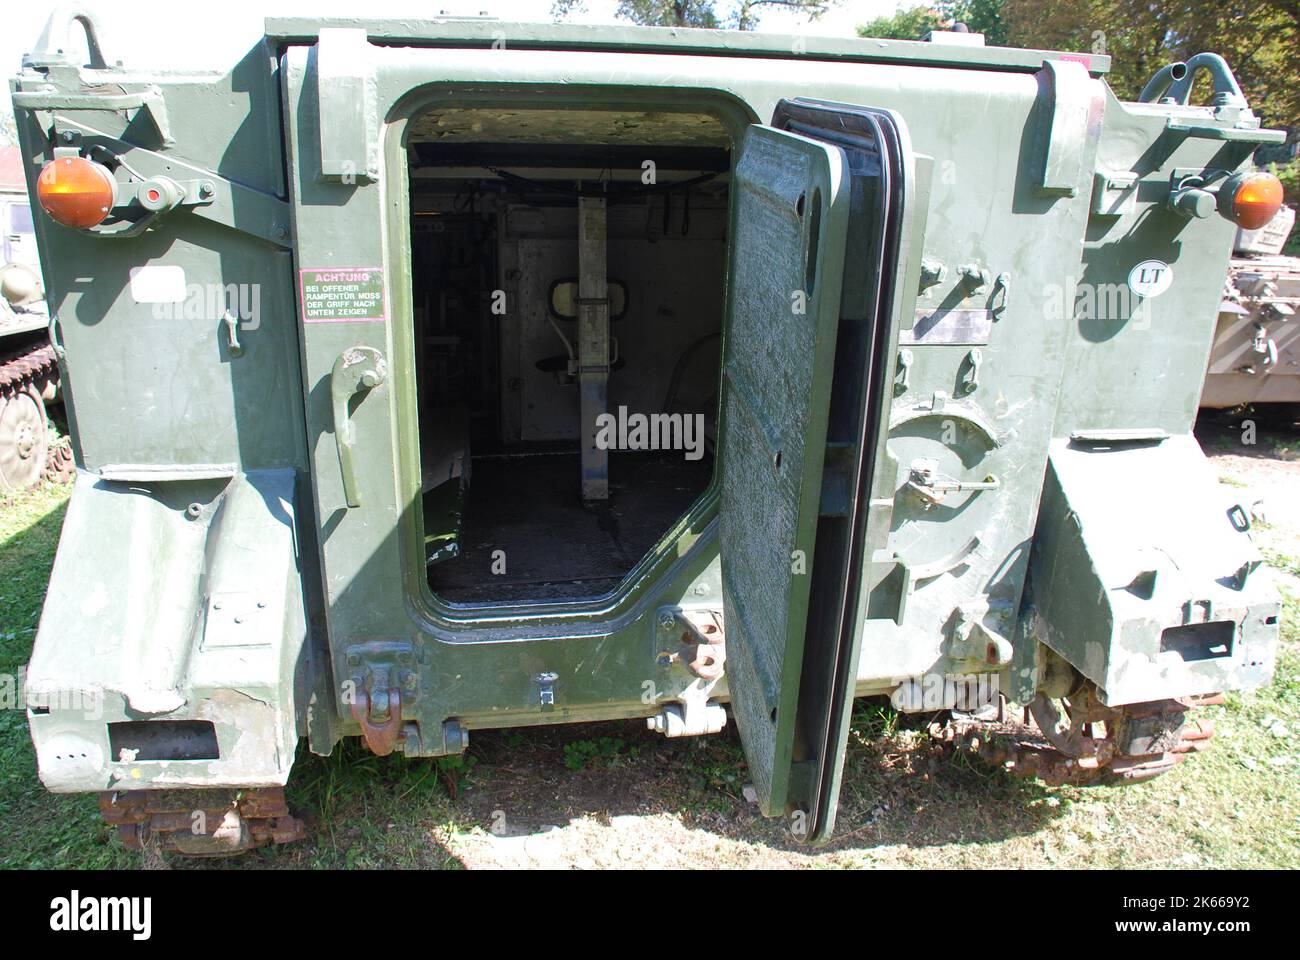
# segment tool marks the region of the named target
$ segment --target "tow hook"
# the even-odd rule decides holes
[[[394,686],[377,691],[373,703],[368,692],[364,690],[357,690],[351,704],[351,713],[360,726],[367,745],[372,752],[379,756],[386,756],[392,753],[402,736],[401,691]]]

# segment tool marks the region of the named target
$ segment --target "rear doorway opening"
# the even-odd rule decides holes
[[[443,602],[472,605],[594,599],[609,594],[708,489],[713,477],[726,264],[731,138],[723,122],[707,113],[635,110],[512,109],[479,107],[438,107],[413,119],[408,135],[412,285],[426,564],[430,588]]]

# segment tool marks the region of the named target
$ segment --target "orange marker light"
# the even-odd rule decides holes
[[[1256,230],[1266,225],[1278,211],[1283,201],[1283,187],[1278,178],[1270,173],[1251,173],[1241,177],[1236,184],[1231,196],[1230,218],[1245,230]]]
[[[37,183],[37,197],[43,209],[56,221],[67,226],[82,229],[98,225],[106,218],[114,203],[115,183],[112,174],[102,165],[81,157],[62,157],[47,163],[40,173]]]

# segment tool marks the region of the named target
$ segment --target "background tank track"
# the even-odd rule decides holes
[[[60,377],[57,359],[53,346],[48,343],[27,343],[19,347],[8,347],[0,338],[0,401],[29,391],[42,398],[44,406],[50,393],[48,386],[53,383],[57,388]],[[75,474],[75,464],[70,444],[65,439],[48,447],[43,472],[44,479],[61,484],[70,481]]]

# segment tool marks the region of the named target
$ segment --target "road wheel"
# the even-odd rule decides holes
[[[30,384],[21,390],[0,398],[0,489],[15,490],[26,488],[40,481],[45,470],[49,441],[45,409],[39,393]]]

